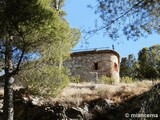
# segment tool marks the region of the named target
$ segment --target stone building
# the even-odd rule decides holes
[[[110,50],[93,50],[89,51],[74,52],[71,54],[71,58],[64,63],[64,65],[70,69],[71,76],[75,76],[79,75],[81,81],[93,81],[98,82],[99,79],[103,76],[105,76],[113,78],[115,81],[115,83],[118,83],[119,81],[119,72],[120,60],[120,56],[116,51]]]

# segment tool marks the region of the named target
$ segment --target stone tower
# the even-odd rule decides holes
[[[64,63],[64,65],[70,69],[71,76],[75,76],[79,75],[81,81],[93,81],[98,82],[99,79],[103,76],[105,76],[113,78],[115,81],[115,83],[119,83],[119,76],[120,60],[120,56],[116,51],[110,50],[92,50],[90,51],[74,52],[71,54],[71,58]]]

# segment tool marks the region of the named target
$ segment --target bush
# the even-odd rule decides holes
[[[80,76],[78,74],[77,76],[71,77],[70,78],[70,82],[77,83],[81,82],[80,81]]]
[[[68,85],[69,81],[69,78],[67,74],[67,70],[64,68],[61,69],[61,72],[58,67],[54,66],[50,66],[44,67],[44,66],[41,68],[34,68],[30,70],[26,71],[20,73],[18,79],[19,77],[20,81],[24,87],[26,87],[31,94],[33,94],[41,96],[51,96],[53,97],[58,96],[63,89],[64,88]]]
[[[101,83],[110,84],[115,84],[115,80],[114,79],[110,77],[102,76],[101,81],[103,82]]]
[[[133,82],[133,78],[129,77],[122,77],[121,80],[122,83],[132,83]]]

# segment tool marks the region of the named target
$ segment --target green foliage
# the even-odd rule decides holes
[[[123,77],[128,77],[126,76],[134,78],[136,77],[135,68],[136,70],[136,60],[134,55],[132,54],[130,54],[127,59],[126,57],[121,59],[120,68],[120,76]]]
[[[146,47],[141,50],[140,51],[138,55],[138,60],[136,61],[134,56],[130,54],[128,58],[123,58],[121,59],[120,74],[121,77],[127,77],[143,79],[145,78],[148,79],[156,79],[160,78],[160,45],[158,44],[156,45],[154,45],[148,48],[149,47]]]
[[[71,50],[79,38],[80,36],[79,30],[70,28],[69,24],[67,22],[64,18],[64,13],[60,8],[59,11],[52,8],[51,5],[50,0],[4,0],[0,2],[0,61],[1,69],[5,70],[4,76],[0,76],[2,79],[6,78],[4,103],[4,113],[6,120],[9,116],[13,117],[13,113],[12,96],[12,87],[11,83],[6,83],[10,80],[10,77],[15,77],[20,80],[22,80],[23,85],[33,92],[42,95],[48,95],[57,96],[62,89],[66,86],[69,80],[67,74],[66,69],[63,68],[62,63],[69,55],[70,50]],[[12,117],[8,119],[13,119]],[[61,1],[64,2],[64,0]],[[7,112],[10,111],[10,113]]]
[[[100,26],[101,25],[96,25],[98,26],[95,30],[88,32],[92,34],[100,30],[104,29],[105,34],[109,35],[112,39],[116,39],[121,36],[122,36],[122,34],[128,38],[126,39],[132,39],[136,40],[140,37],[149,34],[154,33],[152,32],[160,33],[159,26],[160,22],[159,18],[160,14],[157,13],[160,13],[160,1],[158,0],[97,0],[97,6],[91,7],[95,9],[95,13],[99,15],[103,22],[101,23],[104,23]]]
[[[18,1],[20,0],[14,0],[10,1],[8,0],[1,3],[2,4],[0,12],[0,28],[1,26],[0,33],[0,65],[3,60],[2,66],[6,67],[4,62],[5,58],[5,44],[8,40],[10,44],[13,51],[8,54],[12,54],[12,60],[14,67],[13,73],[11,73],[13,76],[21,70],[26,71],[26,74],[31,73],[29,74],[34,74],[40,80],[39,76],[43,77],[42,76],[43,72],[47,72],[53,68],[54,72],[58,75],[63,78],[67,73],[63,67],[63,61],[69,57],[71,49],[75,46],[80,37],[80,33],[78,29],[74,28],[70,28],[68,22],[59,14],[64,10],[60,9],[58,11],[54,9],[50,5],[50,0],[30,0],[28,1],[24,0]],[[25,74],[22,75],[18,74],[19,75],[26,80],[32,80],[31,84],[39,86],[36,80],[25,76]],[[52,77],[53,83],[56,87],[57,81],[55,80],[57,76],[53,76],[51,72],[48,72],[46,78],[46,79],[50,79],[50,75]],[[43,67],[39,66],[37,70],[33,69],[33,65],[37,67],[37,63],[42,65]],[[28,66],[32,63],[32,67]],[[28,68],[27,66],[31,67],[32,69]],[[47,81],[46,84],[50,84]],[[41,86],[45,88],[45,85]],[[57,93],[56,88],[55,95]],[[9,39],[12,38],[12,41]],[[64,0],[62,2],[63,5]],[[34,71],[35,70],[35,74]]]
[[[101,80],[103,84],[104,83],[107,84],[111,84],[111,85],[115,84],[115,80],[114,79],[110,77],[102,76]]]
[[[139,63],[139,77],[142,78],[155,79],[160,78],[160,45],[158,44],[156,45],[155,45],[151,47],[147,48],[147,47],[142,49],[139,53],[138,59]]]
[[[55,23],[56,22],[58,23],[58,15],[56,15],[56,12],[51,9],[49,5],[49,0],[43,1],[45,0],[30,0],[28,1],[24,0],[18,1],[20,0],[11,0],[13,1],[6,0],[1,3],[3,7],[1,8],[0,15],[0,51],[3,61],[5,58],[5,52],[6,42],[8,42],[13,50],[10,54],[12,54],[13,58],[12,62],[13,62],[15,70],[14,74],[17,73],[20,68],[20,66],[21,62],[25,62],[31,59],[31,58],[33,54],[37,54],[40,50],[42,45],[47,44],[51,44],[49,43],[53,41],[53,39],[49,39],[49,37],[47,37],[52,35],[56,28]],[[54,20],[55,20],[55,22],[50,22]]]
[[[31,70],[25,71],[21,71],[18,76],[18,77],[20,81],[28,90],[32,94],[38,95],[41,96],[51,96],[53,97],[58,96],[63,89],[64,88],[68,85],[69,81],[69,78],[66,72],[67,70],[64,68],[61,69],[61,72],[60,72],[58,67],[54,66],[48,66],[44,65],[38,66],[39,65],[35,66]]]
[[[70,78],[70,82],[77,83],[81,82],[80,81],[80,76],[78,74],[77,76],[71,77]]]
[[[53,18],[53,16],[54,12],[49,5],[50,0],[17,0],[1,0],[0,3],[0,56],[3,62],[2,63],[3,69],[2,67],[0,68],[4,70],[4,75],[0,76],[0,79],[4,79],[5,80],[4,91],[4,108],[3,106],[4,118],[6,120],[13,120],[14,115],[13,102],[13,85],[14,77],[22,68],[22,63],[26,63],[28,61],[32,61],[34,57],[32,56],[36,54],[40,51],[40,47],[42,44],[46,44],[50,43],[49,38],[47,42],[48,37],[51,32],[50,27],[52,25],[52,29],[54,24],[51,24],[54,17],[56,19],[55,14]]]
[[[132,83],[134,81],[133,78],[129,77],[122,77],[120,81],[123,83]]]
[[[18,37],[22,37],[23,36],[19,36],[24,34],[26,35],[31,34],[33,30],[36,30],[43,26],[52,16],[53,13],[48,6],[47,3],[49,3],[49,0],[46,0],[45,5],[43,0],[31,0],[27,1],[25,0],[21,0],[19,3],[19,0],[13,0],[11,1],[7,0],[2,2],[1,3],[3,7],[0,8],[2,9],[0,12],[0,23],[1,31],[0,29],[1,35],[0,33],[0,38],[6,38],[8,34],[8,35],[11,34],[14,36]],[[33,11],[34,9],[34,13]],[[4,37],[5,35],[6,37]]]

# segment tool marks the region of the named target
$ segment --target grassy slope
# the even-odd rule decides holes
[[[148,106],[153,113],[155,113],[159,114],[159,108],[156,108],[156,106],[159,106],[159,102],[153,102],[159,97],[159,93],[154,95],[152,91],[150,89],[158,82],[144,81],[141,82],[136,82],[128,84],[122,83],[115,85],[100,84],[88,83],[83,83],[77,84],[73,83],[69,84],[57,98],[43,98],[41,102],[42,104],[39,104],[37,106],[33,107],[33,105],[29,104],[30,102],[25,103],[23,102],[17,102],[17,104],[15,104],[15,112],[16,118],[20,118],[17,120],[23,120],[22,117],[28,117],[26,116],[38,117],[42,118],[43,114],[45,113],[52,118],[53,117],[50,113],[50,111],[46,112],[46,108],[48,108],[48,105],[47,107],[42,105],[43,103],[50,102],[52,103],[49,107],[54,108],[56,104],[53,103],[61,103],[61,105],[65,105],[73,107],[79,108],[78,106],[84,107],[80,105],[82,105],[85,101],[86,102],[91,105],[91,104],[95,102],[97,104],[96,102],[99,98],[103,100],[103,99],[107,99],[115,105],[118,105],[114,114],[112,111],[112,109],[108,109],[108,111],[99,111],[99,109],[94,109],[98,107],[92,108],[95,110],[90,112],[94,112],[92,113],[87,113],[90,114],[94,115],[97,117],[108,118],[108,115],[113,117],[117,120],[124,117],[125,113],[132,113],[133,111],[136,113],[140,111],[141,111],[142,103],[147,103]],[[31,99],[35,97],[36,96],[21,94],[21,92],[16,94],[16,95]],[[2,107],[3,90],[1,90],[0,93],[0,103],[1,101],[0,107]],[[2,116],[2,108],[0,111],[0,119]],[[21,100],[17,97],[14,97],[18,100]],[[146,111],[146,107],[142,108]],[[31,120],[30,117],[29,120]],[[157,104],[152,104],[155,103]]]
[[[146,81],[147,80],[140,82],[141,81],[128,84],[122,83],[115,85],[100,84],[88,83],[79,83],[81,84],[72,83],[66,88],[65,88],[60,96],[53,100],[57,101],[57,100],[62,102],[73,103],[78,106],[80,105],[82,101],[88,101],[99,98],[108,99],[113,101],[114,102],[118,103],[126,100],[134,96],[137,96],[143,93],[144,92],[148,91],[151,87],[156,83],[158,82]]]

